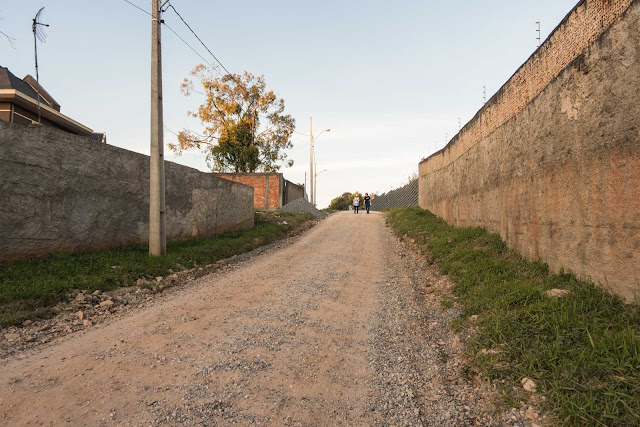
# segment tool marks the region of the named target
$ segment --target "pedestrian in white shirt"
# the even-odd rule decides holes
[[[358,196],[356,195],[353,200],[354,215],[359,213],[359,204],[360,200]]]

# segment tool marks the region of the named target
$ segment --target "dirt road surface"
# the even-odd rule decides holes
[[[347,212],[333,215],[302,236],[240,263],[236,268],[201,278],[196,285],[179,291],[148,307],[87,331],[71,335],[48,346],[0,361],[0,425],[214,425],[245,424],[293,425],[460,425],[490,422],[479,393],[463,379],[459,343],[446,326],[456,310],[443,310],[437,301],[443,279],[425,273],[417,261],[386,228],[381,213],[355,215]]]

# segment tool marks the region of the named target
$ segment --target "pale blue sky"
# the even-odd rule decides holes
[[[384,192],[401,185],[416,170],[419,159],[440,148],[457,132],[459,117],[464,125],[482,105],[482,86],[486,85],[489,98],[537,48],[536,21],[541,21],[543,40],[578,0],[503,0],[469,1],[426,0],[422,1],[330,0],[310,2],[297,0],[237,1],[172,0],[177,9],[230,71],[265,75],[268,86],[285,99],[287,111],[297,119],[297,131],[308,134],[309,116],[313,116],[314,130],[333,129],[316,140],[318,169],[328,169],[318,179],[318,203],[322,208],[343,191]],[[20,77],[34,73],[31,19],[40,6],[46,6],[44,19],[50,26],[46,43],[39,48],[40,83],[58,100],[64,113],[97,131],[107,131],[108,143],[142,153],[149,153],[150,18],[122,0],[24,0],[0,4],[0,29],[15,38],[15,50],[4,40],[0,40],[0,63]],[[165,126],[176,131],[187,126],[197,131],[199,124],[186,116],[186,110],[198,106],[196,98],[187,99],[179,93],[180,82],[201,60],[167,30],[163,32]],[[309,169],[309,139],[296,134],[290,156],[295,162],[294,168],[282,168],[287,179],[301,183]],[[165,21],[205,57],[206,53],[171,10],[165,13]],[[168,152],[167,159],[205,170],[204,155],[194,152],[177,158]],[[151,0],[130,0],[149,11]],[[171,133],[165,133],[166,144],[176,139]]]

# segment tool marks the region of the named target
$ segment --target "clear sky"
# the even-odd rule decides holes
[[[248,1],[172,0],[174,6],[230,71],[265,75],[268,86],[285,99],[286,111],[297,119],[297,132],[309,133],[309,117],[313,115],[314,133],[329,127],[332,131],[317,138],[316,156],[319,170],[328,169],[318,178],[318,207],[326,207],[332,198],[346,191],[386,192],[406,182],[409,175],[416,172],[419,160],[445,145],[445,137],[451,138],[457,131],[459,119],[466,124],[482,105],[484,85],[489,99],[537,47],[536,21],[540,21],[544,40],[578,0],[489,0],[481,1],[421,0],[328,0],[311,2],[299,0]],[[106,131],[109,144],[144,153],[149,153],[150,55],[150,18],[122,0],[25,0],[0,2],[0,30],[15,38],[15,49],[0,38],[0,63],[19,77],[34,73],[31,19],[41,6],[46,6],[43,18],[49,25],[46,43],[39,46],[40,82],[62,106],[62,112],[97,131]],[[163,35],[164,124],[174,132],[186,127],[197,131],[200,123],[186,117],[186,110],[198,106],[198,98],[185,98],[178,89],[182,80],[201,59],[165,28]],[[301,183],[309,169],[309,138],[295,134],[290,155],[296,165],[281,170],[288,180]],[[213,61],[170,9],[163,19],[206,58]],[[167,159],[206,171],[204,155],[194,151],[177,158],[167,151]],[[129,0],[149,12],[150,0]],[[175,140],[175,135],[165,132],[165,144]]]

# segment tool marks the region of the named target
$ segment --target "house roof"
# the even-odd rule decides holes
[[[40,100],[40,112],[42,117],[70,132],[84,136],[88,136],[97,141],[106,142],[106,135],[98,136],[89,128],[65,115],[60,112],[60,106],[46,90],[40,86],[40,97],[36,92],[37,82],[29,74],[23,79],[18,78],[5,67],[0,66],[0,102],[11,102],[21,107],[33,112],[37,111],[38,97]]]
[[[54,98],[40,85],[38,83],[36,79],[30,75],[26,75],[22,80],[28,84],[35,91],[38,85],[40,86],[39,94],[43,98],[48,102],[51,107],[60,112],[61,107],[60,104],[56,102]]]
[[[7,68],[0,66],[0,89],[13,89],[35,100],[36,100],[38,96],[36,92],[28,83],[11,73]],[[51,103],[46,100],[43,96],[40,96],[40,102],[52,107]]]

